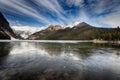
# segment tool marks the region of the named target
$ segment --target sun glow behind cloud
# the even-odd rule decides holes
[[[18,24],[14,24],[12,23],[18,21],[19,24],[24,25],[28,24],[31,25],[44,26],[52,23],[57,24],[71,24],[75,22],[86,22],[93,25],[97,26],[110,27],[115,27],[120,25],[119,20],[120,22],[120,1],[118,0],[110,0],[112,1],[106,0],[18,0],[0,0],[0,11],[4,13],[8,20],[9,20],[10,24],[15,26]]]

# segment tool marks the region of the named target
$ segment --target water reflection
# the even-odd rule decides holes
[[[119,45],[105,44],[82,43],[41,43],[19,42],[10,43],[12,44],[12,49],[9,49],[10,51],[8,56],[4,59],[1,58],[0,60],[3,61],[1,65],[0,63],[0,80],[120,80],[120,68],[119,70],[120,64],[120,52]],[[3,49],[0,49],[0,53],[1,51]]]
[[[10,43],[9,42],[5,43],[7,42],[0,42],[0,57],[4,56],[9,54],[11,47]]]
[[[63,43],[59,44],[61,43],[39,43],[38,45],[38,42],[35,46],[37,47],[35,48],[41,49],[47,52],[49,56],[53,57],[56,56],[62,56],[70,58],[72,58],[76,59],[74,58],[78,59],[83,58],[87,56],[92,55],[88,53],[90,53],[90,49],[93,48],[92,43],[86,43],[88,44],[84,43],[74,44],[66,43],[68,44]],[[90,44],[92,45],[89,45]]]

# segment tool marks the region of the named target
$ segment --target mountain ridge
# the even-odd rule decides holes
[[[64,28],[60,25],[54,25],[52,24],[48,26],[45,30],[50,31],[58,30],[62,30]]]
[[[39,31],[29,36],[27,39],[34,40],[91,40],[96,39],[111,40],[120,40],[120,36],[119,38],[120,33],[120,29],[118,28],[99,28],[88,24],[84,22],[83,22],[81,23],[80,23],[72,27],[68,27],[58,30],[54,30],[50,31],[52,30],[47,30],[45,29],[41,31]]]

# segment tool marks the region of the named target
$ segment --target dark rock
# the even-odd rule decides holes
[[[0,39],[3,40],[8,39],[9,41],[10,37],[10,36],[3,32],[0,32]]]
[[[22,37],[18,35],[16,35],[10,26],[9,23],[5,18],[1,12],[0,13],[0,32],[4,33],[8,35],[18,39],[22,39]],[[8,39],[8,37],[5,38],[4,36],[5,39]],[[1,40],[2,38],[3,37],[0,37]],[[2,36],[3,36],[3,35],[2,34]]]

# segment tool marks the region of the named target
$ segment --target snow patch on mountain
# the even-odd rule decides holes
[[[25,38],[26,38],[30,35],[34,33],[42,30],[46,28],[47,27],[40,27],[26,26],[12,26],[12,28],[16,34],[18,34]]]
[[[74,23],[66,25],[65,24],[65,28],[68,27],[72,28],[73,27],[79,24],[81,22],[74,22]]]

